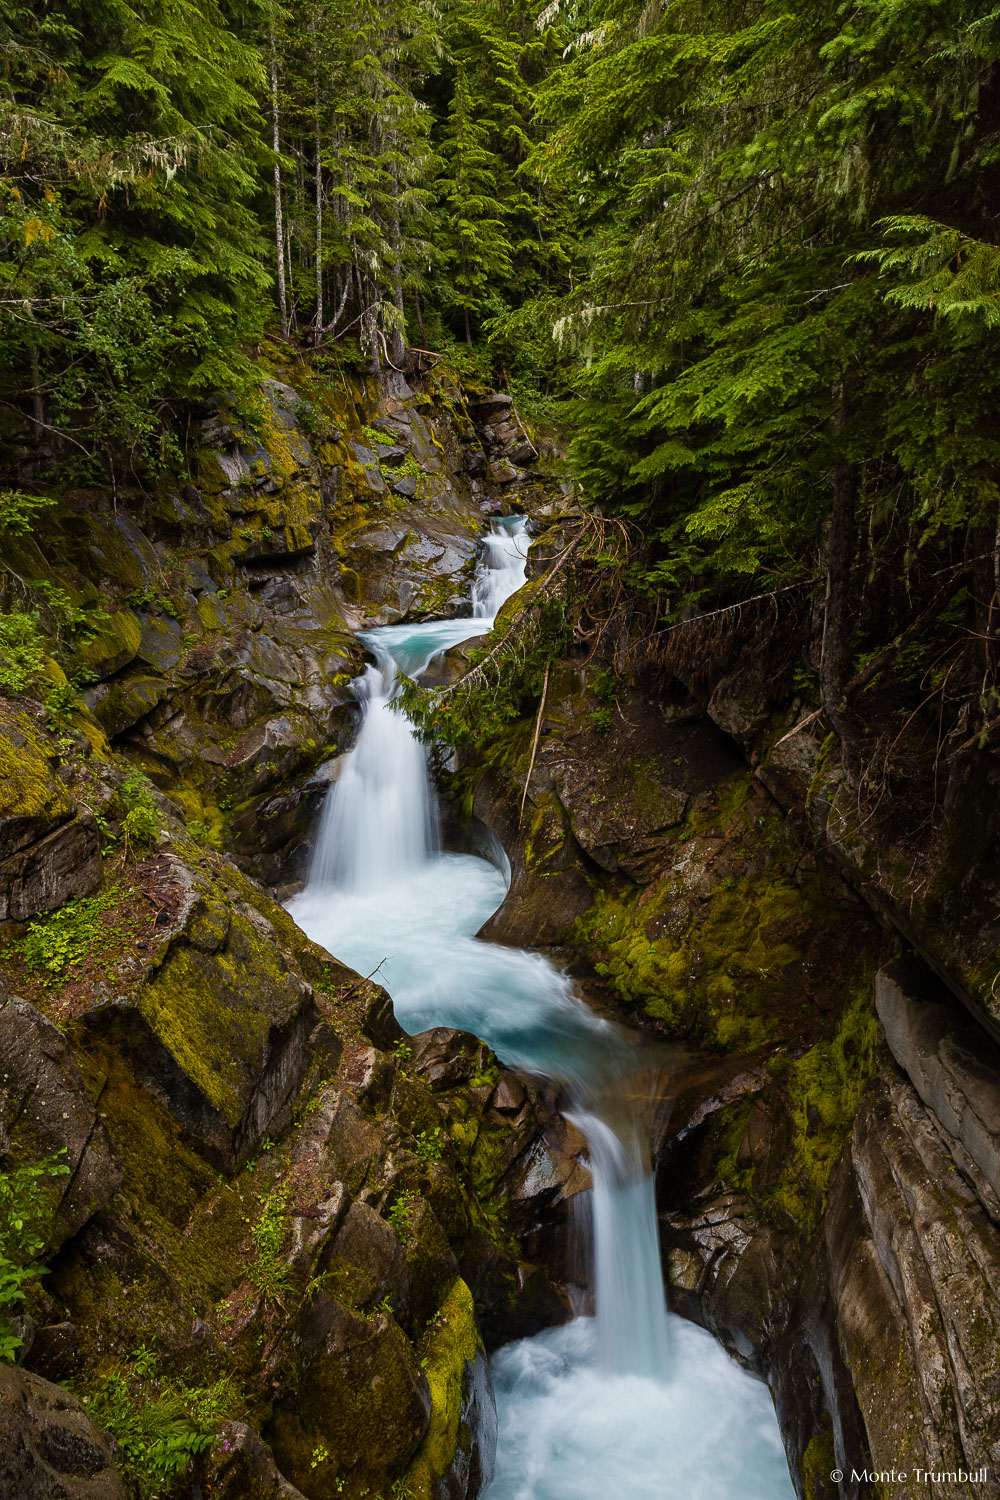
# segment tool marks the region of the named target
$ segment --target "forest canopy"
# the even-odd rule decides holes
[[[999,10],[967,0],[652,0],[549,0],[386,0],[150,0],[52,0],[46,7],[8,0],[0,12],[0,400],[10,455],[4,483],[24,484],[26,450],[35,482],[131,483],[176,460],[175,434],[199,399],[250,389],[255,344],[265,332],[308,350],[353,348],[375,368],[405,365],[409,347],[444,355],[471,379],[511,382],[528,414],[562,423],[575,474],[590,502],[632,520],[642,541],[632,578],[668,611],[825,578],[828,593],[849,595],[854,643],[827,631],[825,695],[832,706],[871,620],[902,619],[945,580],[967,590],[987,718],[995,664],[991,635],[1000,563],[998,512],[1000,263],[997,204]]]

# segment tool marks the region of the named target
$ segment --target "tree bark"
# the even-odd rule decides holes
[[[270,78],[272,113],[272,143],[274,155],[274,186],[277,287],[279,310],[282,336],[288,338],[288,320],[284,256],[285,252],[284,237],[280,156],[280,137],[277,60],[275,35],[272,28],[270,35]]]

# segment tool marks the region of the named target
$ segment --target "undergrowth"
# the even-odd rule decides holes
[[[192,1459],[209,1448],[221,1422],[234,1412],[238,1399],[233,1379],[226,1375],[207,1387],[190,1387],[158,1377],[155,1352],[144,1344],[126,1360],[117,1360],[99,1372],[78,1394],[96,1425],[110,1434],[118,1446],[120,1467],[137,1500],[157,1500],[188,1467]]]
[[[50,1219],[55,1205],[54,1180],[69,1174],[70,1169],[65,1159],[65,1151],[61,1151],[36,1164],[23,1164],[0,1171],[0,1360],[12,1361],[23,1342],[11,1329],[5,1315],[14,1312],[23,1304],[28,1284],[46,1272],[38,1260],[45,1243],[44,1230]]]

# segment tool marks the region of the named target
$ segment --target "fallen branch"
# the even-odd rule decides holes
[[[450,686],[440,690],[437,695],[438,701],[442,701],[460,688],[466,688],[483,675],[488,667],[497,657],[517,630],[521,622],[521,614],[515,618],[499,640],[484,659]],[[535,597],[541,594],[549,587],[581,542],[588,529],[588,523],[585,522],[576,536],[559,557],[539,585]]]
[[[541,698],[537,717],[529,762],[522,799],[519,812],[518,829],[521,824],[537,750],[545,706],[551,663],[547,663],[545,671]]]

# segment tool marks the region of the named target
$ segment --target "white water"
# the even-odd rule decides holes
[[[442,1024],[483,1037],[505,1062],[563,1080],[576,1102],[574,1117],[588,1140],[592,1162],[595,1315],[505,1347],[493,1360],[500,1432],[496,1475],[485,1494],[489,1500],[770,1500],[794,1500],[774,1415],[766,1389],[734,1365],[706,1333],[666,1316],[653,1189],[642,1111],[623,1105],[627,1081],[642,1074],[643,1055],[637,1039],[593,1015],[577,998],[570,981],[539,955],[478,942],[473,935],[504,899],[504,877],[483,859],[439,852],[424,749],[390,705],[397,669],[417,677],[440,652],[489,629],[502,603],[524,582],[528,539],[522,521],[500,523],[487,539],[473,591],[475,615],[467,619],[379,629],[363,637],[378,660],[355,685],[365,713],[361,733],[324,808],[309,885],[288,907],[308,934],[364,975],[378,968],[401,1023],[411,1033]]]

